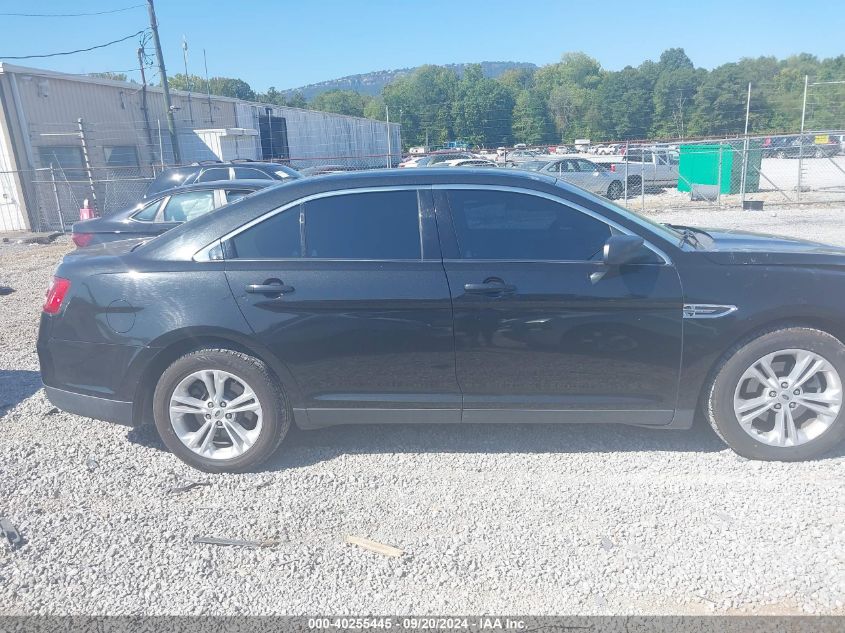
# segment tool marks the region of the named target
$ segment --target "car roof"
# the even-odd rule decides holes
[[[160,259],[190,259],[198,250],[264,213],[310,195],[341,190],[397,186],[468,185],[519,187],[563,195],[570,189],[573,196],[581,197],[577,189],[551,176],[529,171],[463,167],[445,169],[444,168],[385,169],[328,174],[313,178],[291,179],[266,188],[258,193],[226,206],[223,213],[207,214],[168,232],[138,249],[139,255]]]

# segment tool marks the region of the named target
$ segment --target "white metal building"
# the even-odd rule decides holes
[[[162,166],[174,164],[162,91],[160,87],[34,69],[0,63],[0,230],[63,228],[84,198],[93,198],[101,213],[124,207],[139,198],[149,180]],[[323,164],[341,164],[365,169],[398,164],[401,149],[400,126],[374,120],[179,91],[171,91],[182,163],[206,160],[252,159],[281,161],[298,168]]]

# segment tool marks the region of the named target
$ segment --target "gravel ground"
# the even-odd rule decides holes
[[[822,461],[794,464],[751,462],[733,454],[703,425],[684,433],[609,426],[443,426],[351,427],[292,433],[279,455],[262,472],[244,475],[202,475],[163,451],[156,436],[56,411],[40,392],[34,348],[41,300],[54,264],[71,246],[64,240],[48,246],[0,245],[0,283],[17,291],[0,299],[0,512],[20,528],[28,543],[14,552],[0,544],[0,614],[116,614],[515,613],[550,614],[845,613],[845,446]],[[805,209],[770,212],[661,212],[657,219],[708,226],[747,227],[845,244],[844,209]],[[279,540],[274,547],[251,549],[192,544],[193,536]],[[390,558],[343,543],[346,535],[364,536],[404,549],[402,558]],[[209,483],[176,495],[168,490],[189,480]]]

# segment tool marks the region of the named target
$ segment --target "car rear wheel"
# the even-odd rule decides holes
[[[830,334],[810,328],[793,327],[771,330],[732,350],[719,367],[710,385],[706,401],[706,412],[709,422],[719,436],[737,453],[752,459],[787,461],[796,461],[815,457],[832,449],[845,438],[845,413],[843,409],[843,378],[845,374],[845,346]]]
[[[607,191],[607,195],[608,199],[613,200],[619,199],[623,194],[624,188],[621,182],[617,181],[613,181],[609,186]]]
[[[225,349],[203,349],[183,356],[170,365],[162,375],[155,389],[153,405],[156,428],[166,446],[178,457],[193,467],[209,472],[240,472],[253,469],[274,453],[289,429],[290,417],[281,388],[270,370],[262,361],[242,353]]]

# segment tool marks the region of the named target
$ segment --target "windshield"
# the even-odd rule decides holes
[[[148,186],[145,196],[150,197],[165,190],[180,186],[185,180],[189,174],[188,170],[176,169],[166,169],[157,176]]]

